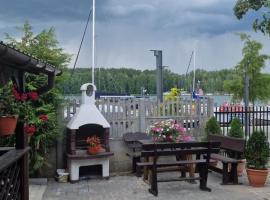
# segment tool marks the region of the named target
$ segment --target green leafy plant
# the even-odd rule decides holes
[[[253,132],[247,143],[247,144],[245,152],[245,156],[247,160],[247,166],[248,168],[259,169],[264,169],[268,168],[266,166],[268,162],[268,158],[270,155],[269,144],[266,137],[264,132],[262,131],[257,131]]]
[[[235,118],[231,121],[230,125],[230,129],[228,135],[231,137],[239,138],[243,138],[244,136],[243,130],[242,128],[242,124],[239,118]]]
[[[18,115],[19,113],[19,107],[18,102],[16,102],[15,98],[12,94],[10,89],[11,85],[11,83],[10,83],[6,85],[5,86],[0,88],[0,114],[1,116],[14,115]]]
[[[204,140],[207,140],[209,135],[212,134],[221,135],[222,133],[220,126],[218,122],[215,117],[211,117],[206,123],[205,130],[205,136]]]
[[[25,74],[25,90],[28,98],[30,98],[30,101],[22,101],[22,98],[26,97],[24,93],[19,93],[19,96],[12,94],[12,88],[8,88],[7,91],[16,98],[21,102],[27,103],[27,109],[21,110],[28,119],[24,119],[27,123],[24,130],[30,135],[29,144],[31,146],[30,157],[30,176],[39,176],[44,166],[50,166],[47,161],[49,149],[54,143],[56,138],[59,137],[60,128],[60,124],[58,124],[56,113],[57,113],[57,106],[59,105],[60,93],[57,87],[44,94],[36,94],[34,93],[37,89],[42,87],[47,84],[48,77],[44,75],[39,75]],[[46,61],[62,70],[65,69],[71,57],[69,54],[64,53],[63,49],[59,47],[55,34],[54,28],[49,28],[48,30],[44,30],[37,34],[34,33],[30,24],[27,21],[23,26],[18,28],[18,29],[22,34],[21,40],[6,34],[6,43],[25,53],[29,54],[41,60]],[[62,81],[66,81],[59,76],[56,80],[56,85]]]

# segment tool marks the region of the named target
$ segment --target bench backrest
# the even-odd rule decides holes
[[[245,140],[240,138],[229,137],[227,136],[213,135],[209,135],[208,140],[211,142],[220,142],[221,144],[220,148],[225,150],[227,151],[234,152],[242,154],[244,152],[245,148]]]
[[[213,153],[218,153],[219,151],[220,142],[184,142],[182,143],[160,143],[144,144],[142,145],[142,149],[141,156],[144,157],[148,157],[152,156],[156,157],[163,156],[173,156],[196,155],[207,154],[207,159],[209,162],[210,154]]]

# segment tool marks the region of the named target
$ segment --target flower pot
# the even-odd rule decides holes
[[[212,159],[211,160],[210,165],[214,167],[217,167],[218,163],[218,160]]]
[[[237,173],[238,177],[241,177],[243,174],[245,167],[246,163],[246,159],[242,159],[237,165]],[[231,165],[229,162],[228,166],[228,170],[230,173],[231,169]]]
[[[0,116],[0,136],[8,136],[14,134],[15,129],[16,127],[18,116],[19,115],[10,115],[8,116]]]
[[[237,174],[238,176],[242,176],[245,168],[246,163],[246,159],[242,159],[241,162],[238,163],[237,168]]]
[[[249,182],[251,186],[256,187],[263,187],[265,185],[268,173],[268,172],[267,168],[266,170],[257,170],[248,168],[246,169],[247,173]]]
[[[88,153],[92,155],[95,155],[102,152],[105,152],[105,149],[100,146],[95,146],[97,147],[89,147],[88,149]]]

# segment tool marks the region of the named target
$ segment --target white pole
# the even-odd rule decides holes
[[[194,50],[193,57],[194,55],[193,60],[193,93],[195,90],[195,76],[196,62],[196,51],[194,47]]]
[[[93,0],[93,8],[92,12],[93,10],[92,14],[93,18],[92,27],[92,84],[96,83],[95,82],[94,80],[94,76],[95,60],[95,0]]]

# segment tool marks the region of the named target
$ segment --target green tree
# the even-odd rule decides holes
[[[220,135],[222,134],[222,131],[220,126],[218,122],[215,117],[211,117],[206,123],[205,130],[205,136],[204,140],[207,140],[209,135],[211,134]]]
[[[59,89],[55,88],[45,94],[40,95],[38,100],[31,104],[35,116],[31,122],[37,127],[36,131],[30,138],[29,143],[31,147],[30,158],[30,170],[32,175],[46,165],[46,154],[50,146],[58,135],[60,126],[57,122],[56,112],[60,94]],[[65,53],[63,49],[59,47],[55,34],[54,28],[49,28],[48,30],[44,30],[37,34],[32,31],[32,27],[27,21],[22,27],[18,27],[18,29],[22,34],[21,39],[14,38],[10,34],[6,34],[6,42],[18,49],[37,58],[49,63],[64,71],[71,57],[69,54]],[[47,77],[43,75],[34,75],[26,74],[26,91],[34,91],[41,86],[47,83]],[[65,80],[65,76],[55,80],[58,84]]]
[[[230,137],[243,138],[244,136],[241,122],[239,118],[234,118],[230,124],[230,127],[229,134],[228,134]]]
[[[234,8],[234,11],[235,15],[238,19],[242,19],[244,15],[246,15],[249,10],[259,11],[260,10],[262,14],[262,16],[258,18],[255,19],[253,23],[253,28],[255,31],[260,30],[262,33],[270,35],[270,11],[269,13],[270,5],[270,0],[238,0]]]
[[[261,54],[260,52],[262,48],[262,44],[254,40],[251,40],[250,36],[243,34],[239,34],[243,42],[244,40],[244,46],[242,50],[243,57],[241,61],[235,66],[234,75],[233,79],[224,81],[224,87],[225,91],[233,94],[233,100],[239,100],[243,99],[244,91],[244,76],[246,72],[249,77],[249,99],[254,103],[255,100],[260,100],[264,101],[270,98],[270,85],[265,83],[270,83],[270,77],[267,75],[261,73],[261,71],[265,65],[266,60],[269,59],[269,55]]]

